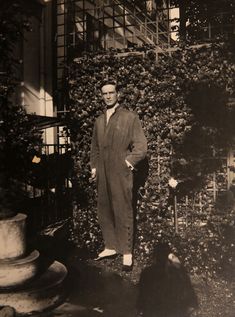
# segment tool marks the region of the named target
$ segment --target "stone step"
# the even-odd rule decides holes
[[[0,290],[0,305],[9,306],[13,307],[19,315],[29,315],[33,313],[40,313],[58,306],[60,304],[61,304],[65,297],[65,289],[64,282],[67,275],[67,270],[65,266],[59,262],[54,261],[49,267],[45,273],[38,277],[29,284],[24,288],[13,291],[7,290]]]
[[[24,255],[26,251],[25,225],[25,224],[27,216],[24,214],[20,214],[20,213],[15,216],[10,218],[0,220],[0,239],[1,243],[0,252],[0,259],[15,258],[19,257]]]
[[[0,260],[0,291],[1,289],[2,288],[12,288],[18,287],[18,286],[28,282],[37,274],[38,269],[38,265],[39,251],[35,250],[32,252],[27,256],[22,258],[12,259]]]

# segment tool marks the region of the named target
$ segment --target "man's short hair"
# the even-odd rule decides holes
[[[103,79],[105,80],[101,81],[99,89],[100,87],[100,91],[101,90],[103,86],[108,85],[114,85],[116,89],[117,92],[119,88],[116,80],[112,78],[106,78],[108,79]]]

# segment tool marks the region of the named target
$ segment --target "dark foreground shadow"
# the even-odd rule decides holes
[[[170,254],[170,250],[168,246],[164,244],[157,246],[154,253],[154,263],[142,271],[139,284],[139,293],[137,303],[137,305],[139,316],[148,317],[190,317],[193,309],[197,308],[197,299],[189,278],[185,270],[179,262],[174,262],[168,259],[168,255]]]
[[[102,316],[109,317],[136,317],[136,307],[135,307],[137,292],[137,286],[133,284],[129,281],[124,279],[115,272],[108,272],[100,268],[83,263],[78,261],[76,265],[75,261],[72,267],[70,267],[69,286],[70,292],[70,296],[68,300],[69,306],[71,308],[70,312],[71,316],[88,317]],[[77,306],[77,312],[75,311]]]

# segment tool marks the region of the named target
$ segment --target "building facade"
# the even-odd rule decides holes
[[[44,141],[47,145],[65,141],[59,137],[63,128],[51,127],[49,118],[57,117],[66,112],[66,104],[63,99],[64,71],[65,65],[74,58],[79,57],[86,52],[102,51],[112,48],[117,49],[134,48],[146,44],[151,45],[160,49],[170,47],[173,40],[170,31],[170,15],[171,11],[166,0],[162,1],[161,6],[157,6],[155,1],[89,0],[34,0],[37,5],[37,9],[31,19],[32,32],[25,32],[25,39],[19,49],[19,54],[22,61],[20,98],[28,113],[36,115],[37,120],[44,129]]]
[[[63,137],[63,125],[60,120],[52,122],[48,118],[57,118],[67,112],[66,103],[63,98],[64,74],[65,67],[72,59],[81,57],[84,53],[98,51],[102,52],[111,48],[121,50],[126,48],[134,50],[136,46],[147,44],[159,51],[170,49],[172,45],[176,44],[177,38],[172,26],[178,27],[174,19],[178,19],[180,12],[182,21],[184,12],[183,7],[177,8],[170,7],[168,0],[157,1],[151,0],[142,1],[100,0],[34,0],[38,5],[37,14],[31,18],[32,32],[25,32],[25,40],[21,47],[20,53],[23,61],[22,68],[21,102],[25,105],[28,113],[36,115],[41,125],[44,129],[44,142],[49,145],[69,143],[69,140]],[[234,31],[234,21],[227,25],[226,12],[222,12],[220,21],[216,24],[216,17],[209,24],[204,27],[204,34],[202,38],[206,42],[212,40],[213,36],[224,30],[228,33]],[[226,166],[234,166],[234,151],[230,151]],[[228,180],[228,187],[234,178],[235,174],[227,168]],[[46,151],[52,153],[56,147],[48,146]],[[225,21],[224,27],[221,21]]]

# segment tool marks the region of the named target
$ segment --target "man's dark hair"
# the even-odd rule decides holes
[[[120,90],[119,89],[118,85],[116,80],[112,78],[108,78],[104,79],[102,82],[101,80],[100,87],[99,86],[100,90],[101,90],[103,86],[108,85],[114,85],[116,87],[116,91]]]

